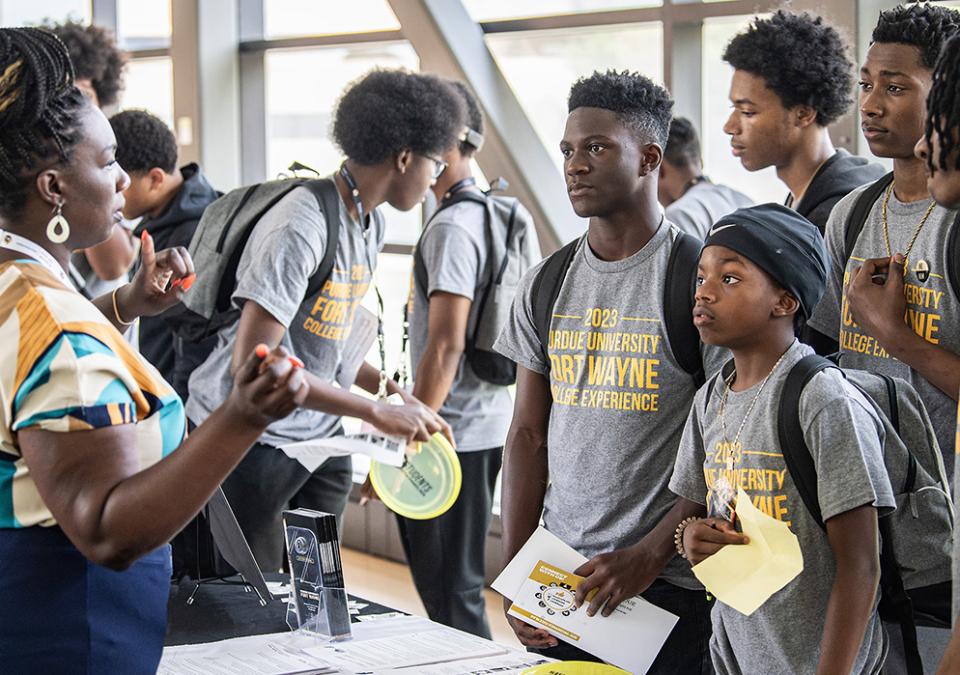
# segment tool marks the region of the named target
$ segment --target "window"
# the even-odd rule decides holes
[[[46,22],[54,22],[58,23],[70,20],[86,23],[91,22],[92,10],[90,0],[45,0],[41,4],[34,0],[0,0],[0,25],[10,27],[14,26],[35,25]]]
[[[475,21],[487,21],[545,16],[563,15],[647,7],[657,7],[663,4],[659,0],[526,0],[522,3],[511,0],[463,0],[464,6]]]
[[[121,93],[120,109],[145,109],[162,119],[169,127],[173,128],[174,109],[173,96],[173,75],[172,60],[168,57],[159,57],[155,58],[143,58],[132,60],[128,63],[125,76],[125,90]]]
[[[265,37],[274,38],[309,35],[324,35],[399,29],[400,25],[386,0],[354,0],[344,3],[329,2],[317,3],[306,3],[302,0],[263,0]]]
[[[323,175],[334,173],[342,157],[330,138],[333,114],[336,102],[345,87],[375,67],[417,69],[419,65],[417,56],[409,43],[385,43],[289,50],[269,50],[265,57],[267,125],[267,178],[274,178],[296,160],[313,168]],[[391,243],[415,244],[420,228],[420,208],[402,214],[386,206],[382,209],[387,219],[387,241]]]
[[[119,43],[126,48],[163,47],[170,45],[172,24],[170,0],[117,0],[117,30]]]
[[[575,80],[598,69],[628,69],[642,72],[658,82],[662,82],[662,25],[658,22],[584,28],[529,31],[487,35],[487,44],[538,134],[558,166],[562,168],[562,157],[557,148],[562,137],[567,113],[566,101],[571,86]]]
[[[727,43],[752,20],[754,16],[737,16],[704,20],[702,36],[702,118],[700,127],[705,173],[713,179],[745,193],[758,203],[773,201],[782,202],[788,190],[777,177],[773,167],[752,173],[745,170],[738,159],[731,154],[729,137],[721,130],[730,113],[730,105],[728,95],[733,69],[721,59]]]

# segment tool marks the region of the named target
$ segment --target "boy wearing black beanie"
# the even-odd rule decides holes
[[[684,500],[701,505],[706,518],[682,522],[677,531],[678,549],[695,565],[726,546],[747,543],[734,526],[737,489],[742,489],[758,509],[787,524],[799,540],[804,566],[801,573],[747,617],[719,600],[713,607],[711,653],[717,673],[785,672],[811,675],[816,672],[875,673],[882,665],[887,647],[876,607],[879,578],[878,511],[895,505],[883,460],[883,426],[870,405],[836,369],[828,368],[813,376],[800,397],[799,417],[816,469],[825,532],[809,513],[785,464],[778,436],[778,406],[789,370],[813,349],[795,340],[796,317],[807,318],[825,288],[828,260],[822,237],[814,225],[787,207],[768,204],[739,210],[717,222],[706,239],[698,267],[694,319],[704,343],[729,348],[734,360],[698,392],[686,426],[670,488]],[[745,572],[731,568],[731,576]]]

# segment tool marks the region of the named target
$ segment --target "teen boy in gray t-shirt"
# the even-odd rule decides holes
[[[877,589],[880,576],[878,514],[896,505],[883,461],[883,426],[869,404],[834,368],[815,374],[800,396],[799,419],[815,465],[818,500],[827,531],[811,516],[786,465],[779,441],[778,410],[786,378],[793,366],[814,350],[794,340],[795,315],[807,315],[824,289],[827,258],[822,238],[814,225],[786,207],[772,204],[737,211],[719,221],[706,241],[698,268],[695,320],[704,342],[729,347],[734,363],[698,392],[682,441],[670,489],[688,501],[704,505],[708,518],[680,524],[677,541],[693,565],[727,546],[746,543],[733,524],[739,488],[764,514],[786,523],[799,540],[804,570],[747,617],[719,600],[714,606],[711,656],[719,674],[784,673],[807,675],[825,671],[864,674],[880,672],[887,647],[877,608]],[[748,570],[730,568],[729,575],[745,574]]]
[[[844,255],[847,219],[858,193],[849,195],[832,211],[825,235],[832,262],[832,272],[825,296],[809,321],[809,328],[840,344],[844,365],[908,379],[917,390],[929,413],[949,475],[953,466],[952,440],[955,405],[960,385],[960,300],[948,284],[946,242],[957,213],[935,204],[928,191],[926,163],[914,156],[914,148],[924,131],[925,97],[932,83],[932,67],[944,41],[960,30],[960,12],[932,4],[905,5],[882,12],[860,73],[860,109],[865,137],[874,156],[893,158],[893,181],[873,205],[848,261]]]
[[[680,367],[664,329],[663,291],[672,244],[681,233],[662,217],[657,200],[657,175],[673,106],[667,92],[640,74],[609,72],[578,80],[571,89],[567,122],[561,149],[570,200],[577,215],[590,218],[588,233],[579,243],[553,308],[547,357],[534,328],[532,284],[541,267],[535,267],[524,280],[509,321],[497,342],[497,350],[518,362],[517,402],[504,456],[502,512],[504,558],[510,560],[536,528],[542,512],[545,527],[591,560],[575,572],[587,578],[580,590],[581,601],[589,589],[597,588],[586,613],[609,615],[620,602],[640,593],[648,600],[678,615],[680,619],[648,672],[658,674],[709,673],[707,598],[672,548],[673,530],[689,512],[679,509],[667,486],[685,420],[696,388],[693,378]],[[545,632],[511,617],[507,618],[522,643],[561,659],[596,660],[569,644],[560,645]],[[714,370],[715,352],[703,354],[707,372]]]

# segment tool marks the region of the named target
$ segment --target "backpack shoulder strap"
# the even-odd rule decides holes
[[[866,188],[858,197],[845,223],[844,236],[844,262],[849,261],[853,249],[874,204],[893,181],[893,172],[885,175]]]
[[[424,225],[414,249],[413,258],[414,262],[413,269],[414,282],[418,290],[424,297],[428,297],[429,280],[425,262],[422,255],[420,244],[430,224],[437,215],[444,210],[459,203],[468,202],[476,203],[487,208],[487,198],[485,194],[471,190],[464,190],[455,194],[448,199],[441,201],[436,209]],[[485,227],[489,230],[490,215],[488,209],[485,218]]]
[[[702,242],[691,236],[680,232],[674,240],[666,272],[667,283],[664,289],[665,326],[667,339],[674,354],[683,370],[692,376],[698,388],[706,382],[700,347],[700,338],[692,319],[693,301],[695,290],[695,273]]]
[[[516,225],[517,215],[519,204],[519,200],[513,198],[508,218],[507,227],[505,235],[505,254],[499,265],[496,273],[492,279],[492,284],[498,285],[502,283],[509,259],[508,251],[509,252],[514,238],[518,233]],[[488,224],[489,222],[489,212],[488,214]]]
[[[949,285],[953,292],[955,297],[960,298],[960,212],[959,210],[948,236],[947,247],[947,278]]]
[[[537,273],[532,285],[533,313],[534,326],[540,341],[545,363],[549,369],[548,347],[549,341],[549,329],[554,308],[564,279],[582,238],[576,238],[551,255]]]
[[[340,232],[339,196],[333,179],[318,179],[305,182],[303,186],[309,189],[316,198],[326,223],[327,233],[324,255],[316,271],[309,281],[304,298],[311,298],[319,291],[323,284],[329,277],[335,264]]]
[[[830,360],[815,354],[805,357],[792,367],[786,379],[780,401],[778,415],[778,433],[781,450],[787,468],[805,505],[818,524],[825,529],[819,504],[816,469],[811,453],[804,439],[799,410],[801,397],[803,390],[813,376],[826,369],[836,367]]]

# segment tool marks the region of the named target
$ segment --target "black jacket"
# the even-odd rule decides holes
[[[180,189],[163,212],[155,218],[146,217],[136,226],[135,233],[138,237],[145,230],[152,235],[156,251],[179,246],[188,247],[205,208],[221,195],[204,177],[197,164],[193,163],[180,168],[184,181]],[[162,315],[141,318],[139,334],[140,351],[161,373],[183,399],[187,398],[187,380],[193,369],[203,362],[215,344],[215,339],[195,344],[184,343],[177,339]]]
[[[800,202],[796,207],[796,211],[815,224],[823,234],[831,211],[838,201],[858,187],[877,180],[887,172],[881,165],[853,155],[841,148],[820,167],[804,194]]]

